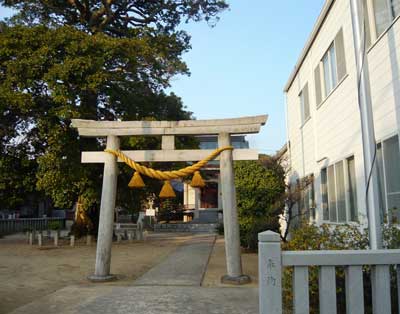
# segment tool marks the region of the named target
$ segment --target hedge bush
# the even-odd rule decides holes
[[[235,173],[235,181],[241,240],[241,245],[246,248],[254,250],[257,249],[257,234],[262,231],[271,230],[279,232],[279,216],[281,209],[275,205],[285,191],[284,176],[284,170],[274,162],[270,162],[271,158],[268,159],[268,163],[264,161],[269,157],[264,156],[260,161],[238,161],[234,163]]]
[[[291,239],[287,242],[282,244],[282,249],[291,251],[308,250],[363,250],[369,248],[368,239],[368,229],[361,230],[359,226],[353,225],[342,225],[338,226],[324,225],[320,227],[307,223],[303,223],[300,228],[293,230],[291,234]],[[309,267],[310,313],[319,313],[318,274],[318,267]],[[285,313],[292,313],[293,292],[292,289],[292,278],[293,268],[288,267],[284,269],[283,282],[283,297]],[[400,231],[397,226],[389,225],[383,225],[383,231],[384,247],[393,249],[400,247]],[[345,313],[345,277],[343,268],[337,266],[336,271],[336,278],[338,313]],[[364,289],[365,305],[366,313],[372,313],[371,302],[372,297],[371,292],[371,268],[364,265],[363,269]],[[397,308],[396,277],[396,273],[393,267],[391,273],[392,301],[392,313],[398,313]]]

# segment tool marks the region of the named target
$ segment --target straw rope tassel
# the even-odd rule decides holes
[[[190,185],[195,188],[200,188],[205,186],[205,183],[199,171],[195,171]]]
[[[140,177],[140,173],[136,171],[132,177],[128,185],[128,187],[133,188],[141,188],[145,187],[145,184],[141,176]]]
[[[171,187],[170,181],[165,181],[163,186],[159,194],[159,197],[162,198],[172,198],[176,197],[176,195],[174,191],[172,185]]]

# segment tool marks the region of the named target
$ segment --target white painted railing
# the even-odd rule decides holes
[[[344,251],[281,251],[280,238],[279,234],[269,231],[258,234],[259,244],[259,305],[261,314],[283,314],[282,297],[282,275],[283,267],[293,267],[293,314],[309,314],[309,285],[308,266],[319,266],[318,276],[320,313],[327,314],[337,314],[336,277],[335,266],[345,267],[346,314],[364,314],[364,298],[362,265],[371,265],[372,303],[374,314],[391,314],[390,265],[397,265],[397,277],[399,308],[400,312],[400,250],[382,250],[376,251],[372,250]]]

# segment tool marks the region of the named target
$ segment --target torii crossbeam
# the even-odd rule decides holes
[[[161,150],[122,151],[126,155],[137,162],[147,162],[198,161],[209,155],[212,150],[175,150],[175,135],[218,135],[218,147],[231,146],[231,134],[247,134],[258,133],[267,120],[267,115],[229,119],[207,120],[165,121],[100,121],[72,119],[72,127],[77,128],[80,136],[91,137],[107,137],[107,149],[119,150],[119,136],[162,136]],[[250,279],[242,273],[239,230],[233,167],[233,160],[258,160],[258,151],[249,149],[235,149],[234,151],[226,150],[219,155],[224,225],[227,275],[223,276],[222,281],[230,283],[244,283]],[[88,278],[97,281],[105,281],[115,278],[110,274],[111,252],[118,171],[117,166],[118,159],[113,155],[103,152],[82,152],[82,163],[104,163],[104,170],[96,258],[95,273]]]

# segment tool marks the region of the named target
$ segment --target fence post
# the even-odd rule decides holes
[[[57,229],[54,233],[54,246],[56,246],[57,248],[59,241],[59,233]]]
[[[372,267],[371,272],[372,295],[373,313],[375,314],[379,313],[380,314],[388,314],[392,313],[391,309],[390,276],[389,265],[376,265]]]
[[[86,238],[86,245],[90,246],[92,241],[92,236],[91,235],[87,235]]]
[[[34,231],[31,231],[29,234],[29,244],[32,245],[33,245],[34,241],[34,237],[35,235]]]
[[[258,234],[259,260],[259,300],[260,314],[282,314],[282,273],[281,256],[280,235],[271,231],[267,231]]]
[[[40,248],[43,244],[43,239],[42,232],[38,232],[38,245]]]
[[[141,224],[138,224],[138,226],[135,233],[136,240],[141,240],[139,241],[143,240],[143,230]]]
[[[397,279],[396,283],[397,283],[398,302],[398,311],[400,314],[400,264],[397,264],[396,267]]]
[[[133,241],[134,236],[134,232],[132,231],[128,231],[127,236],[128,234],[128,241],[131,242]]]

